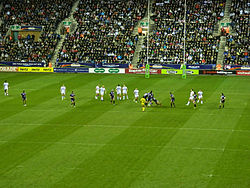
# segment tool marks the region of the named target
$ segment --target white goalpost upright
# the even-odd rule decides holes
[[[183,63],[181,67],[182,67],[182,78],[185,79],[186,79],[186,13],[187,11],[186,0],[185,0],[184,7],[185,11],[184,9],[184,29],[183,33],[184,31],[183,38]]]
[[[147,13],[148,11],[147,20],[147,24],[146,24],[148,28],[147,35],[147,60],[145,70],[145,78],[149,78],[150,73],[149,70],[150,72],[149,68],[150,70],[149,59],[149,54],[148,56],[149,50],[149,35],[150,23],[149,25],[150,19],[150,0],[148,0],[148,6],[147,6],[148,8]]]

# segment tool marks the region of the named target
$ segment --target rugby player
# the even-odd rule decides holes
[[[128,93],[127,95],[128,91],[128,88],[124,85],[122,89],[123,96],[123,100],[125,100],[125,96],[128,100]]]
[[[152,101],[154,97],[154,95],[151,90],[148,94],[148,103],[147,103],[149,106],[152,105]]]
[[[61,94],[62,98],[63,101],[65,98],[66,92],[66,88],[63,84],[60,89]]]
[[[193,98],[194,110],[196,108],[197,96],[195,91],[194,93]]]
[[[134,100],[137,104],[138,101],[139,95],[139,90],[136,88],[135,87],[134,94],[134,98],[135,96]]]
[[[75,108],[75,93],[74,95],[73,90],[71,94],[70,93],[71,105],[73,105]]]
[[[121,100],[121,89],[122,89],[120,85],[118,84],[116,88],[117,98],[117,100]]]
[[[103,84],[102,87],[100,89],[101,101],[105,100],[104,99],[103,97],[106,92],[106,90]]]
[[[4,95],[7,96],[8,96],[9,83],[8,83],[6,79],[4,83],[3,82],[4,90]]]
[[[225,99],[227,98],[225,96],[222,92],[220,99],[220,104],[219,108],[222,108],[220,107],[224,108]]]
[[[115,105],[115,101],[114,90],[112,89],[110,93],[110,96],[111,104]]]
[[[140,99],[140,101],[142,108],[143,113],[145,111],[145,107],[146,99],[144,97]]]
[[[203,104],[203,92],[200,90],[199,89],[198,95],[198,99],[197,103],[199,103],[200,100],[201,104]]]
[[[175,109],[175,99],[174,95],[170,92],[170,102],[171,108],[174,107]]]
[[[96,87],[96,92],[95,99],[98,99],[100,91],[100,88],[98,84]]]
[[[157,99],[153,97],[152,99],[155,103],[156,104],[161,106],[161,104]]]
[[[191,89],[190,94],[189,100],[188,101],[186,105],[188,106],[190,103],[191,102],[193,102],[194,97],[194,93],[193,89]]]
[[[21,94],[22,99],[24,107],[25,105],[26,107],[27,97],[24,89],[23,92]]]

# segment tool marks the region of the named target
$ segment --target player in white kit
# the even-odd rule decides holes
[[[105,100],[103,98],[103,97],[106,92],[106,90],[103,84],[102,87],[100,89],[101,101]]]
[[[9,84],[6,80],[3,84],[4,88],[4,95],[7,96],[8,96],[8,92]]]
[[[135,88],[134,92],[134,96],[135,98],[134,100],[137,104],[139,97],[139,90],[136,88]]]
[[[190,94],[189,100],[188,101],[186,105],[188,106],[190,103],[191,102],[193,102],[194,97],[194,93],[193,89],[191,89]]]
[[[121,89],[122,89],[120,85],[118,84],[116,88],[117,98],[118,101],[120,99],[121,101]]]
[[[197,103],[199,103],[200,100],[201,104],[203,104],[203,92],[200,90],[199,89],[198,95],[198,99]]]
[[[127,95],[128,91],[128,88],[124,85],[122,89],[123,95],[123,100],[125,100],[125,96],[128,100],[128,93]]]
[[[66,88],[63,84],[60,89],[61,94],[62,98],[63,101],[65,98],[66,92]]]
[[[98,84],[96,87],[96,92],[95,99],[98,99],[100,91],[100,88]]]

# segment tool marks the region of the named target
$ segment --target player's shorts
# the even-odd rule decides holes
[[[118,93],[117,91],[117,95],[121,95],[121,94],[120,90]]]
[[[198,96],[198,99],[202,99],[204,97],[202,96]]]
[[[123,92],[123,94],[127,94],[127,92]]]
[[[71,102],[74,102],[76,100],[72,98],[71,97]]]
[[[141,106],[144,107],[145,105],[145,103],[141,103]]]
[[[226,100],[221,100],[220,103],[224,103],[225,101]]]
[[[61,95],[65,95],[65,92],[61,92]]]
[[[104,95],[104,92],[100,92],[100,95]]]
[[[176,100],[173,98],[171,98],[171,102],[174,102]]]
[[[189,99],[192,100],[195,98],[192,96],[190,96]]]
[[[99,94],[101,92],[97,91],[96,90],[96,94]]]
[[[22,97],[22,100],[25,101],[26,99],[26,97]]]
[[[138,98],[139,96],[140,95],[135,95],[135,98]]]

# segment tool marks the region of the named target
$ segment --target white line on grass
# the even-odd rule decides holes
[[[151,129],[170,130],[186,130],[205,131],[215,131],[234,132],[250,132],[250,130],[236,129],[228,129],[212,128],[208,128],[190,127],[168,127],[150,126],[138,126],[118,125],[114,125],[96,124],[66,124],[68,125],[62,124],[56,124],[50,123],[52,124],[44,123],[12,123],[14,124],[8,123],[1,123],[0,121],[0,126],[23,126],[43,126],[41,125],[48,126],[59,126],[72,127],[76,126],[83,127],[89,127],[108,128],[126,128],[145,129]]]
[[[153,148],[165,148],[172,149],[191,150],[203,150],[214,151],[218,151],[225,152],[223,151],[240,152],[249,152],[250,150],[244,149],[240,149],[218,148],[200,147],[183,147],[179,146],[177,147],[173,146],[159,145],[151,145],[133,144],[110,144],[92,143],[73,142],[59,142],[41,141],[14,141],[0,140],[0,143],[4,143],[23,144],[53,144],[68,145],[72,145],[89,146],[118,146],[122,148],[123,147],[134,147]]]

